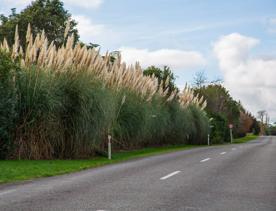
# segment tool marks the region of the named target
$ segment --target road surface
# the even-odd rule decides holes
[[[39,179],[18,184],[0,186],[0,210],[120,210],[209,210],[259,210],[276,210],[276,138],[270,137],[262,137],[257,140],[244,144],[207,147],[178,152],[135,160],[119,164],[111,165],[61,176]]]

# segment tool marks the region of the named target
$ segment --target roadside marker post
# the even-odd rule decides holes
[[[229,124],[230,134],[231,145],[233,142],[233,134],[232,130],[233,126],[232,124]]]
[[[215,127],[211,124],[213,120],[213,118],[210,118],[209,121],[209,129],[207,141],[209,147],[210,145],[210,133],[212,132],[212,128]]]
[[[112,159],[111,148],[111,135],[108,135],[108,159],[111,160]]]

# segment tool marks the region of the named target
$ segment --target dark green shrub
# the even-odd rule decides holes
[[[210,137],[212,145],[213,144],[218,144],[223,143],[231,140],[230,139],[229,131],[226,118],[225,118],[219,114],[211,114],[211,115],[213,119],[211,122]]]
[[[17,117],[16,107],[17,105],[17,99],[15,81],[17,80],[17,76],[18,68],[7,53],[0,51],[0,159],[6,158],[13,147],[13,134],[15,127],[15,121]]]

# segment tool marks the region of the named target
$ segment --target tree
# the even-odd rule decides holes
[[[209,113],[213,113],[220,114],[226,117],[228,121],[228,122],[233,124],[238,122],[240,114],[240,104],[234,100],[233,99],[227,90],[222,85],[216,84],[209,84],[211,85],[200,87],[202,88],[195,88],[195,92],[206,99],[208,103],[207,104],[206,111]]]
[[[244,109],[241,109],[240,113],[240,117],[238,131],[238,135],[240,136],[244,136],[247,134],[245,133],[253,132],[252,129],[253,123],[254,125],[254,117],[250,116],[252,115],[244,111]]]
[[[168,94],[169,94],[175,90],[179,90],[178,89],[175,83],[175,77],[172,71],[168,66],[164,66],[163,69],[157,68],[159,67],[151,66],[144,70],[144,75],[150,76],[154,75],[158,80],[159,87],[161,84],[164,91],[168,86],[169,89]],[[165,83],[167,80],[167,86]]]
[[[254,118],[253,124],[251,130],[255,135],[259,135],[260,134],[260,130],[261,130],[259,122],[255,119],[257,118]]]
[[[206,85],[207,79],[207,78],[204,71],[200,71],[196,73],[194,77],[194,86],[198,88],[202,87],[205,83]]]
[[[60,0],[35,0],[21,12],[18,15],[13,7],[11,15],[7,17],[3,15],[0,16],[0,38],[1,42],[5,37],[10,45],[14,42],[14,37],[16,25],[18,25],[19,31],[19,35],[21,44],[24,48],[26,33],[28,24],[30,23],[32,27],[32,31],[34,35],[44,30],[49,42],[53,41],[58,47],[64,43],[64,33],[66,26],[66,21],[71,20],[71,15],[68,11],[64,9],[63,4]],[[77,42],[79,38],[78,32],[76,28],[77,23],[72,19],[70,23],[70,28],[68,32],[68,35],[74,34],[75,38],[75,42]]]
[[[260,120],[263,125],[264,123],[264,118],[266,114],[266,111],[265,110],[261,110],[256,113],[258,113],[258,117]]]
[[[211,85],[199,87],[194,89],[196,94],[203,97],[207,100],[207,104],[206,111],[209,117],[214,119],[215,124],[211,135],[214,135],[218,137],[210,137],[214,140],[220,140],[221,142],[229,140],[229,132],[228,126],[230,123],[234,125],[234,133],[237,134],[240,118],[240,104],[234,100],[226,89],[222,85],[218,84],[209,84]]]
[[[276,136],[276,126],[275,125],[271,125],[268,127],[267,134],[268,135]]]

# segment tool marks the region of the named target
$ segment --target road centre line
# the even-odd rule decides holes
[[[200,161],[201,162],[205,162],[211,159],[209,158],[207,158]]]
[[[220,155],[222,155],[226,154],[226,152],[221,152]]]
[[[174,172],[173,172],[165,176],[160,178],[160,180],[164,180],[169,178],[181,172],[182,171],[176,171]]]

